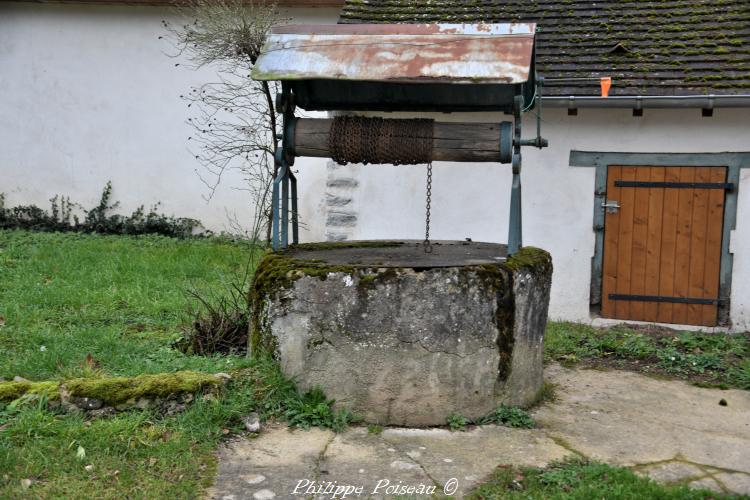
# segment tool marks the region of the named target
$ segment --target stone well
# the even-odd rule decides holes
[[[448,416],[456,413],[472,419],[486,415],[501,404],[524,406],[534,401],[542,385],[543,336],[546,323],[552,270],[549,253],[529,246],[507,259],[505,245],[469,242],[438,242],[429,255],[415,242],[371,241],[299,245],[285,252],[268,254],[257,269],[253,292],[253,312],[250,353],[265,349],[274,354],[286,375],[294,378],[303,391],[319,385],[326,395],[372,424],[414,426],[444,425]]]

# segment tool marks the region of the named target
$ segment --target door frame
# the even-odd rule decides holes
[[[734,183],[734,189],[726,191],[724,212],[719,287],[718,325],[725,326],[730,324],[730,309],[733,256],[730,252],[730,243],[731,233],[736,227],[737,203],[740,186],[740,168],[750,168],[750,152],[712,153],[644,153],[594,152],[571,150],[569,163],[570,167],[596,167],[593,215],[593,228],[595,235],[595,252],[591,262],[590,307],[594,312],[601,303],[602,287],[605,213],[601,206],[606,200],[607,170],[610,165],[637,167],[727,167],[727,183]]]

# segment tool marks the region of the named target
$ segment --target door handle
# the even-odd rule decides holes
[[[616,200],[607,200],[601,205],[606,211],[606,213],[611,214],[616,214],[621,207],[620,206],[619,202]]]

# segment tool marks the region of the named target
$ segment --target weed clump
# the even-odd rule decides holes
[[[627,468],[612,466],[580,458],[573,458],[560,462],[553,463],[544,468],[520,468],[509,466],[498,467],[492,478],[467,496],[470,500],[501,499],[594,498],[646,498],[702,500],[706,498],[723,498],[723,496],[706,490],[694,489],[684,484],[663,485],[646,477],[639,476]]]
[[[193,319],[189,326],[183,328],[182,335],[173,345],[185,354],[207,356],[218,354],[225,355],[243,355],[247,353],[250,312],[250,306],[244,298],[247,294],[238,286],[233,286],[230,295],[220,297],[216,300],[211,300],[194,291],[189,292],[202,306]]]
[[[467,418],[462,415],[454,413],[447,417],[446,422],[451,431],[463,431],[470,422]]]
[[[360,420],[348,410],[344,409],[335,410],[333,406],[335,401],[327,398],[321,389],[317,387],[295,398],[291,398],[285,402],[285,410],[284,415],[290,426],[306,429],[313,427],[320,427],[329,428],[337,432],[341,432],[351,423]]]
[[[491,424],[501,425],[514,428],[533,428],[535,424],[532,416],[524,409],[516,407],[504,406],[500,406],[492,413],[478,420],[478,423],[482,425]]]
[[[448,416],[446,422],[451,431],[456,431],[463,430],[469,425],[500,425],[515,428],[533,428],[535,423],[530,413],[523,408],[501,405],[489,414],[474,420],[468,419],[462,415],[455,413]]]

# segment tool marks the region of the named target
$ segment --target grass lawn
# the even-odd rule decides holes
[[[209,294],[222,292],[247,266],[251,249],[245,245],[214,240],[181,240],[150,236],[134,237],[4,231],[0,233],[0,316],[5,325],[0,329],[0,377],[11,378],[17,375],[30,379],[68,378],[89,375],[90,367],[83,360],[89,352],[106,374],[123,376],[189,369],[194,370],[226,371],[246,363],[245,358],[229,357],[208,358],[185,356],[168,346],[179,334],[179,326],[189,320],[192,303],[185,292],[192,287]]]
[[[243,429],[241,418],[255,410],[265,418],[281,418],[300,426],[320,425],[337,429],[346,425],[351,415],[332,412],[323,394],[314,392],[301,396],[271,360],[231,356],[188,356],[171,347],[196,307],[186,291],[194,288],[206,295],[226,293],[231,282],[246,274],[253,248],[246,244],[216,239],[181,240],[150,236],[135,237],[0,231],[0,378],[19,376],[32,380],[133,375],[188,370],[233,373],[233,380],[217,400],[197,399],[181,415],[163,416],[147,410],[135,410],[96,420],[48,411],[43,401],[21,404],[0,405],[0,498],[197,498],[212,479],[215,465],[212,452],[221,440]],[[654,492],[653,498],[690,498],[688,490],[658,487],[621,469],[579,462],[545,470],[503,470],[477,493],[477,498],[546,498],[564,495],[576,498],[641,498]],[[600,342],[592,329],[553,322],[549,331],[548,357],[570,362],[615,356],[631,360],[624,352],[648,352],[642,359],[659,359],[659,339],[619,330]],[[748,368],[739,358],[747,355],[747,339],[732,340],[722,336],[715,346],[701,337],[696,348],[686,336],[670,347],[688,356],[703,353],[720,358],[717,367],[706,362],[702,366],[730,385],[741,387]],[[695,359],[679,357],[683,369],[692,373]],[[499,420],[518,416],[497,414]]]
[[[51,413],[40,406],[0,408],[0,498],[36,497],[41,498],[188,498],[197,496],[205,479],[211,477],[212,450],[225,433],[241,428],[240,418],[258,407],[266,413],[279,410],[280,400],[294,393],[294,388],[279,375],[274,364],[238,356],[205,357],[185,355],[169,347],[191,315],[192,303],[185,291],[194,287],[208,294],[225,292],[225,287],[245,271],[252,249],[245,244],[216,240],[181,240],[151,236],[133,237],[0,231],[0,376],[9,379],[17,375],[33,380],[109,375],[132,375],[183,370],[222,372],[245,369],[247,376],[235,382],[219,401],[194,403],[180,416],[162,418],[147,411],[122,413],[115,417],[87,422],[81,417]],[[84,362],[89,352],[96,364]],[[33,481],[30,487],[23,485],[26,479]]]
[[[548,360],[558,361],[565,365],[578,365],[591,367],[625,369],[644,373],[683,379],[702,386],[750,390],[750,335],[705,334],[697,332],[684,332],[653,326],[638,327],[623,325],[601,329],[575,323],[550,323],[545,336],[545,355]]]

